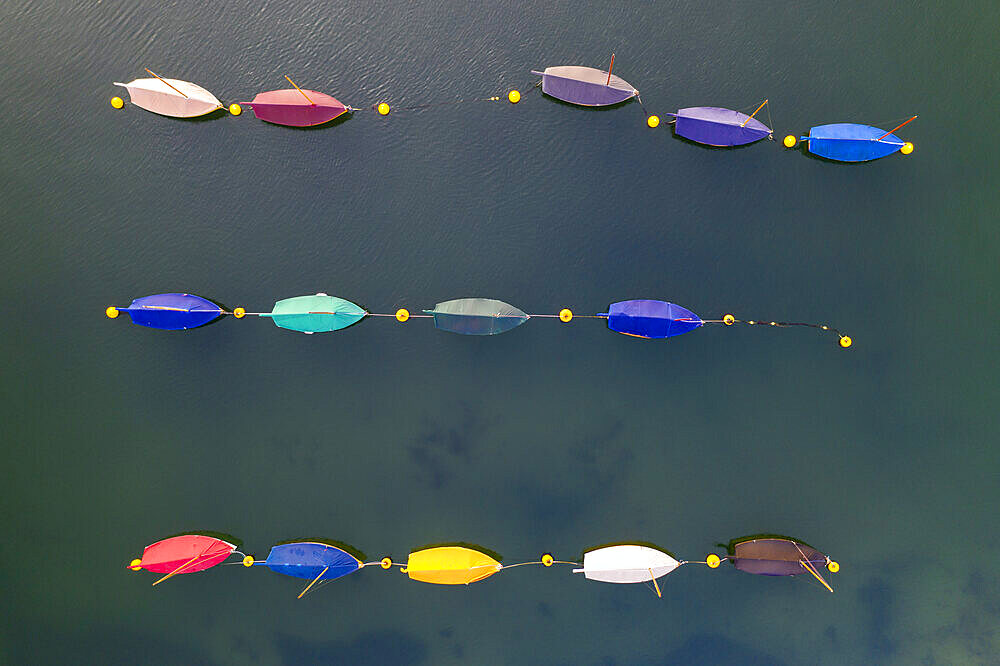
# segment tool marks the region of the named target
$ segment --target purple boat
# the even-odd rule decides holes
[[[666,114],[676,117],[675,133],[692,141],[710,146],[725,147],[749,144],[771,136],[772,130],[751,116],[731,109],[716,107],[691,107],[679,109],[676,114]]]
[[[319,125],[330,121],[342,115],[351,109],[330,95],[316,91],[302,89],[297,86],[292,89],[284,89],[265,92],[256,95],[253,101],[249,103],[257,118],[275,124],[296,127],[306,127]]]
[[[582,66],[557,66],[547,68],[543,71],[532,70],[533,74],[542,76],[542,92],[565,102],[585,106],[597,107],[617,104],[638,96],[638,91],[627,82],[610,72]]]
[[[226,313],[220,306],[200,296],[186,293],[164,293],[134,299],[128,308],[109,308],[109,316],[117,317],[117,313],[124,312],[129,315],[133,323],[144,326],[164,330],[185,330],[202,326],[213,321]]]
[[[793,576],[806,573],[811,574],[832,593],[832,588],[818,572],[824,568],[832,572],[839,571],[839,565],[824,554],[808,545],[790,538],[770,537],[766,538],[744,538],[731,542],[729,558],[738,570],[748,573],[769,576]]]

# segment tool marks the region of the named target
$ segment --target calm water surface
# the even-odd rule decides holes
[[[602,3],[490,4],[291,1],[202,3],[12,1],[0,5],[3,261],[3,520],[1,656],[7,663],[128,662],[242,664],[304,663],[987,663],[1000,650],[1000,580],[990,557],[996,550],[997,258],[996,3]],[[306,536],[345,540],[375,558],[446,540],[480,543],[519,563],[549,551],[568,560],[603,542],[644,539],[696,560],[732,537],[766,531],[797,535],[841,562],[833,596],[807,580],[763,578],[691,566],[665,579],[663,600],[641,587],[590,583],[564,569],[521,568],[464,589],[411,583],[398,573],[369,569],[296,601],[297,581],[230,566],[151,588],[152,576],[122,569],[148,542],[189,529],[235,534],[259,558],[277,541]],[[651,113],[704,104],[749,109],[768,96],[777,137],[834,121],[884,125],[920,113],[901,133],[917,151],[858,166],[833,164],[766,142],[738,150],[708,150],[645,127],[638,103],[602,112],[573,108],[527,91],[521,105],[481,102],[378,116],[366,110],[327,130],[302,131],[266,125],[249,114],[191,122],[109,107],[113,81],[140,77],[143,67],[201,84],[229,104],[284,85],[283,75],[361,108],[382,100],[401,107],[529,90],[532,69],[561,64],[604,66],[614,50],[616,72],[635,85]],[[338,334],[305,337],[250,318],[174,335],[105,319],[105,306],[164,291],[189,291],[258,312],[282,298],[325,290],[382,313],[467,296],[497,297],[532,313],[604,312],[609,302],[631,298],[671,299],[707,317],[777,318],[833,324],[855,337],[850,351],[813,331],[712,327],[660,344],[612,335],[601,322],[537,320],[495,339],[441,334],[425,320],[371,319]]]

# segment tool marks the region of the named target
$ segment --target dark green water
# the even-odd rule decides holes
[[[997,258],[997,3],[805,3],[765,6],[744,3],[520,4],[268,2],[15,2],[0,4],[2,281],[3,567],[0,654],[8,663],[830,663],[989,663],[1000,650],[1000,581],[991,557],[996,550]],[[395,571],[366,570],[296,601],[296,580],[227,566],[151,588],[152,576],[122,568],[148,543],[188,529],[234,533],[259,558],[277,541],[309,535],[344,540],[375,558],[446,540],[482,543],[513,563],[623,540],[652,541],[686,559],[700,559],[720,541],[761,531],[797,535],[840,561],[833,596],[807,580],[754,577],[724,568],[684,567],[663,581],[663,600],[639,586],[595,584],[564,569],[520,568],[463,589],[412,583]],[[521,104],[481,103],[378,116],[365,111],[328,130],[292,131],[242,116],[183,123],[107,102],[145,68],[201,84],[228,103],[284,86],[283,74],[360,108],[384,99],[399,106],[494,95],[533,82],[528,70],[561,63],[604,66],[610,52],[651,113],[700,104],[746,108],[769,96],[776,137],[828,122],[855,121],[890,127],[893,119],[921,115],[900,132],[917,150],[856,167],[821,161],[767,142],[733,151],[706,150],[645,126],[637,103],[604,112],[576,109],[528,92]],[[188,291],[260,312],[281,298],[326,290],[381,313],[466,296],[498,297],[532,313],[603,312],[609,302],[631,298],[669,299],[712,319],[723,314],[832,323],[855,337],[850,351],[814,331],[709,328],[660,344],[615,336],[599,322],[537,320],[497,338],[467,338],[435,331],[427,321],[368,320],[339,334],[303,337],[250,318],[174,335],[105,319],[105,306],[164,291]]]

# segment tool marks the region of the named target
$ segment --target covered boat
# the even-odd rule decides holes
[[[451,585],[468,584],[480,581],[500,571],[503,567],[496,559],[480,551],[462,546],[442,546],[420,550],[410,553],[406,567],[402,569],[411,579],[430,583]]]
[[[698,143],[719,147],[726,147],[749,144],[772,135],[772,130],[757,119],[737,111],[719,107],[689,107],[680,109],[673,115],[676,119],[674,130],[676,134]]]
[[[528,315],[516,307],[495,299],[473,298],[464,298],[438,303],[433,310],[424,310],[425,313],[433,315],[436,328],[465,335],[494,335],[508,331],[520,325],[529,319]]]
[[[314,295],[289,298],[276,302],[271,313],[261,313],[260,317],[268,317],[279,327],[308,334],[340,330],[354,324],[366,316],[366,311],[359,306],[342,298],[330,296],[324,293]]]
[[[254,561],[254,565],[264,566],[277,573],[298,578],[324,580],[331,580],[345,576],[362,568],[363,563],[345,550],[332,545],[318,542],[292,542],[278,545],[272,547],[266,559],[262,561]]]
[[[200,296],[184,293],[164,293],[134,299],[128,308],[109,308],[109,317],[113,313],[126,312],[135,324],[163,330],[185,330],[202,326],[213,321],[225,313],[220,306]]]
[[[198,572],[211,568],[220,564],[236,551],[236,545],[215,537],[198,534],[187,534],[164,539],[146,547],[141,558],[132,560],[128,567],[134,571],[142,569],[156,573],[167,574],[152,584],[156,585],[175,575]]]
[[[584,66],[549,66],[543,71],[532,70],[533,74],[542,76],[542,89],[543,93],[569,103],[591,107],[614,105],[638,96],[638,91],[630,84],[621,78],[606,71]]]
[[[171,78],[162,78],[150,72],[155,77],[136,79],[128,83],[115,82],[114,85],[125,87],[128,91],[131,102],[144,109],[161,115],[178,118],[191,118],[205,115],[223,107],[222,103],[211,93],[202,87],[190,82]]]
[[[869,125],[850,123],[839,123],[823,125],[810,128],[808,135],[799,138],[807,143],[808,150],[814,154],[827,159],[844,162],[861,162],[882,158],[898,151],[908,155],[913,149],[913,144],[900,139],[894,132],[918,117],[914,116],[889,131],[885,131]],[[785,145],[794,145],[794,135],[791,135],[791,143]]]
[[[657,300],[629,300],[610,304],[608,313],[601,313],[597,316],[607,316],[608,326],[611,330],[624,334],[647,339],[656,339],[673,337],[690,331],[703,325],[703,321],[692,312],[676,304]]]
[[[832,572],[839,570],[839,565],[824,554],[812,547],[790,538],[768,537],[766,538],[750,538],[735,540],[731,543],[729,558],[738,570],[753,574],[771,576],[791,576],[807,573],[811,574],[831,592],[832,588],[817,571],[825,567]]]
[[[611,583],[636,583],[649,582],[668,574],[683,564],[666,552],[645,545],[626,544],[603,547],[586,552],[582,568],[574,569],[572,573],[583,573],[588,580],[592,580]]]
[[[317,91],[300,88],[286,76],[288,80],[294,87],[290,89],[283,89],[260,93],[249,104],[257,118],[272,123],[286,126],[301,127],[316,126],[330,121],[342,115],[351,109],[330,95]]]

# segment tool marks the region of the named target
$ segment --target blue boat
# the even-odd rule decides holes
[[[610,304],[608,313],[599,313],[598,316],[607,316],[608,326],[613,331],[627,335],[648,339],[660,339],[672,337],[688,332],[704,325],[703,320],[691,311],[672,303],[656,300],[629,300]]]
[[[213,321],[225,313],[220,306],[200,296],[184,293],[168,293],[148,296],[135,299],[128,308],[109,308],[109,317],[112,312],[127,312],[134,324],[164,330],[185,330],[202,326]]]
[[[716,147],[726,147],[749,144],[770,136],[773,131],[754,117],[731,109],[716,107],[689,107],[680,109],[674,114],[667,114],[675,117],[674,130],[676,134],[695,142]],[[757,110],[767,103],[766,99]]]
[[[276,573],[312,581],[299,596],[301,598],[316,582],[337,579],[355,572],[364,567],[363,563],[345,550],[328,544],[316,542],[293,542],[273,546],[265,560],[252,562],[253,565],[265,566]]]
[[[888,132],[872,126],[852,123],[837,123],[812,127],[807,136],[800,137],[802,141],[806,141],[809,152],[827,159],[844,162],[861,162],[882,158],[898,151],[909,154],[914,146],[892,133],[917,117],[916,115]]]

